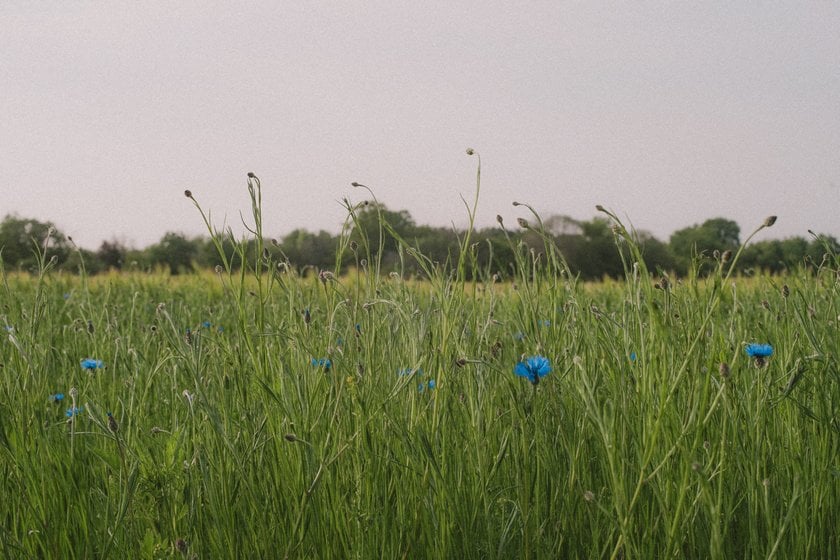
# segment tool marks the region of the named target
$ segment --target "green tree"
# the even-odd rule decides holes
[[[678,272],[685,274],[692,265],[693,259],[698,258],[702,263],[702,259],[708,257],[715,251],[722,253],[727,250],[736,251],[740,243],[740,228],[736,222],[723,218],[715,218],[704,221],[702,225],[695,225],[678,230],[671,235],[669,242],[669,248],[675,260]]]
[[[71,245],[63,233],[58,230],[52,222],[43,222],[33,219],[21,218],[15,215],[7,215],[0,224],[0,249],[4,266],[26,270],[34,270],[37,266],[37,253],[42,252],[47,260],[56,256],[59,265],[66,261],[71,249]]]
[[[148,248],[149,259],[152,266],[168,266],[171,275],[194,271],[194,261],[198,255],[200,240],[190,239],[181,234],[169,232],[157,243]]]

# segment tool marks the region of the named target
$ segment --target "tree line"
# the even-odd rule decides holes
[[[375,258],[384,271],[395,270],[410,274],[422,273],[415,259],[406,258],[406,248],[415,250],[434,266],[452,263],[457,257],[466,231],[417,224],[407,210],[393,211],[382,205],[371,205],[358,212],[351,229],[343,235],[297,229],[265,245],[263,257],[305,273],[309,271],[331,270],[335,267],[337,251],[342,246],[350,253],[343,259],[344,265],[367,266],[366,257]],[[94,251],[78,247],[51,223],[7,214],[0,225],[0,258],[5,269],[35,272],[49,260],[59,269],[94,274],[109,270],[166,270],[175,275],[217,267],[223,263],[217,245],[208,237],[191,237],[169,231],[156,243],[142,249],[131,248],[116,240],[105,241]],[[565,216],[553,216],[541,222],[539,231],[525,223],[511,227],[498,218],[498,226],[474,230],[470,235],[472,258],[471,277],[480,276],[479,271],[508,278],[516,273],[517,251],[526,251],[535,256],[544,248],[545,235],[556,245],[572,272],[585,280],[622,277],[625,271],[610,220],[599,217],[588,220],[578,220]],[[737,250],[741,243],[741,233],[737,222],[719,217],[675,231],[666,243],[645,232],[636,232],[637,241],[649,270],[684,275],[692,271],[702,274],[712,269],[721,256]],[[739,271],[748,274],[758,272],[778,273],[800,266],[820,266],[825,258],[833,258],[840,253],[840,243],[832,236],[812,234],[810,238],[796,237],[758,241],[746,247],[738,261]],[[241,266],[241,253],[255,259],[254,251],[236,252],[234,239],[221,239],[221,247],[234,267]],[[359,247],[365,240],[371,251],[362,255]]]

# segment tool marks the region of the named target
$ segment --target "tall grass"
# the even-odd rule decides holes
[[[802,271],[780,278],[740,279],[731,275],[737,255],[709,278],[664,279],[646,270],[633,236],[613,214],[618,249],[625,260],[627,280],[587,286],[576,281],[546,234],[541,247],[515,246],[520,272],[514,283],[496,283],[490,269],[469,283],[464,273],[474,253],[467,236],[449,264],[432,264],[406,240],[400,240],[404,258],[415,259],[426,273],[422,281],[381,269],[378,259],[388,224],[364,235],[359,245],[341,242],[335,270],[302,278],[262,250],[260,180],[249,176],[254,244],[238,243],[237,251],[257,250],[256,260],[226,254],[219,270],[189,277],[129,274],[77,278],[50,271],[44,250],[38,278],[3,273],[0,393],[0,556],[7,558],[454,558],[830,558],[840,556],[840,371],[838,367],[840,300],[837,256],[831,256],[815,274]],[[549,357],[554,371],[534,385],[512,373],[520,358],[537,354]],[[771,343],[776,353],[760,368],[743,351],[750,342]],[[222,252],[222,236],[193,197]],[[103,360],[104,369],[82,370],[83,358]],[[535,211],[523,226],[543,232]],[[348,201],[348,235],[355,222],[354,205]],[[233,261],[257,263],[255,268],[232,269]],[[82,411],[68,419],[72,399]]]

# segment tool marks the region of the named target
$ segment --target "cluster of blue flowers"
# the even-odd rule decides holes
[[[81,360],[81,368],[87,370],[91,370],[100,369],[104,367],[103,361],[90,358],[85,359]]]
[[[430,379],[428,382],[424,383],[420,383],[418,386],[418,392],[423,392],[427,389],[431,391],[435,389],[436,387],[436,383],[434,379]]]
[[[74,408],[69,408],[65,413],[65,414],[68,418],[72,418],[77,415],[81,414],[84,410],[84,407],[72,407]]]
[[[57,404],[64,400],[64,394],[62,393],[58,393],[54,394],[49,395],[49,402]]]
[[[319,358],[321,359],[312,358],[311,363],[313,367],[323,367],[326,371],[330,371],[332,365],[330,360],[326,358]]]

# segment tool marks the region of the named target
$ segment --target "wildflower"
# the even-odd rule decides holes
[[[551,324],[550,320],[543,320],[539,322],[540,325],[544,327],[550,327],[551,325]]]
[[[746,346],[745,351],[749,357],[753,358],[756,367],[762,367],[766,365],[766,358],[770,357],[773,353],[773,347],[768,344],[759,344],[751,343]]]
[[[50,402],[57,404],[64,400],[64,394],[62,393],[58,393],[54,394],[49,395],[49,402]]]
[[[84,407],[72,407],[68,409],[67,410],[65,414],[68,418],[72,418],[77,415],[82,413],[84,409]]]
[[[631,352],[629,356],[629,358],[631,362],[635,362],[637,358],[637,354],[635,352]]]
[[[86,359],[80,361],[82,369],[91,370],[100,369],[104,367],[103,361],[90,358],[86,358]]]
[[[328,371],[331,369],[331,361],[326,358],[317,359],[312,357],[311,363],[313,367],[324,367],[325,370]]]
[[[308,325],[311,321],[311,314],[309,308],[305,308],[303,312],[303,315],[304,323]]]
[[[746,346],[745,351],[747,355],[754,358],[758,357],[765,358],[771,356],[773,353],[773,347],[768,344],[759,344],[751,343]]]
[[[428,388],[430,391],[435,389],[436,387],[436,383],[434,379],[432,379],[425,383],[420,383],[418,386],[418,392],[422,393],[423,392]]]
[[[220,326],[217,327],[217,332],[219,333],[223,333],[224,331],[224,327]]]
[[[210,321],[205,321],[201,323],[202,328],[204,328],[209,329],[212,325]]]
[[[538,355],[527,358],[523,361],[518,362],[514,369],[514,373],[518,376],[527,378],[533,385],[537,385],[540,378],[550,373],[552,370],[548,359],[542,356]]]
[[[524,340],[524,339],[526,336],[526,334],[520,331],[513,334],[513,338],[516,340]]]
[[[763,223],[763,227],[772,227],[775,223],[777,219],[777,216],[773,215],[771,215],[766,218]]]

